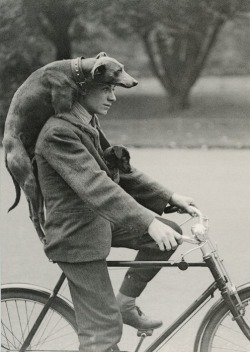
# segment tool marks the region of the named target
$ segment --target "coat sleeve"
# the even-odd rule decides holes
[[[132,230],[140,236],[147,231],[149,225],[153,220],[156,214],[141,205],[119,186],[108,177],[105,171],[101,170],[95,159],[89,152],[82,142],[79,136],[73,131],[62,126],[47,130],[44,136],[43,150],[42,155],[47,161],[84,202],[88,203],[90,207],[100,215],[116,225]]]
[[[169,201],[173,193],[172,191],[164,187],[160,184],[154,181],[149,177],[142,172],[132,167],[132,172],[129,174],[122,174],[120,178],[120,186],[128,193],[139,203],[145,207],[161,215]]]
[[[172,191],[164,187],[151,179],[146,175],[142,172],[132,167],[132,172],[128,174],[124,174],[120,173],[120,180],[119,185],[128,193],[139,203],[145,207],[161,215],[169,201],[173,193]],[[99,129],[101,145],[104,151],[110,144],[100,126],[98,119],[97,118],[98,129]]]

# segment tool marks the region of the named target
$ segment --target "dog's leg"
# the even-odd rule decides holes
[[[33,224],[41,242],[44,243],[45,243],[45,235],[41,225],[42,221],[44,224],[44,214],[42,210],[42,215],[39,211],[37,207],[37,202],[34,203],[34,201],[30,199],[27,198],[28,203],[29,207],[30,218],[33,223]]]
[[[45,237],[42,227],[44,224],[43,200],[40,190],[40,188],[37,182],[34,174],[32,169],[31,167],[32,173],[33,174],[30,173],[26,179],[24,185],[23,183],[22,188],[24,192],[28,202],[29,208],[30,218],[33,223],[38,235],[40,240],[44,243]]]

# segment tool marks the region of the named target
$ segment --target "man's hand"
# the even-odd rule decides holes
[[[148,232],[149,234],[157,244],[158,245],[160,250],[162,251],[166,250],[169,251],[172,249],[176,249],[178,245],[182,243],[183,241],[182,236],[171,228],[171,227],[163,223],[155,218],[151,223],[148,228]]]
[[[195,216],[199,216],[200,214],[200,212],[194,207],[196,207],[194,202],[192,198],[174,193],[171,198],[169,202],[169,204],[176,206],[184,213],[187,213],[194,217]]]

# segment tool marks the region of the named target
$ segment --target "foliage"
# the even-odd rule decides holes
[[[183,108],[188,106],[189,91],[201,73],[210,52],[223,25],[230,19],[234,17],[236,13],[244,9],[245,2],[240,0],[223,0],[219,1],[213,0],[157,0],[153,1],[149,0],[99,0],[97,4],[96,8],[100,15],[103,22],[121,36],[129,36],[134,33],[142,40],[150,60],[151,66],[155,76],[159,79],[169,96],[170,108],[175,109]]]
[[[26,17],[23,8],[21,0],[2,0],[0,7],[0,44],[1,48],[0,55],[0,74],[1,78],[0,91],[0,112],[1,122],[5,118],[10,101],[16,89],[29,75],[33,71],[43,64],[44,61],[49,60],[54,56],[47,53],[54,49],[46,43],[43,37],[39,35],[36,31],[31,31],[26,22]],[[1,125],[2,128],[3,121]]]
[[[0,42],[1,46],[0,57],[0,120],[4,121],[11,98],[15,91],[31,72],[50,61],[77,56],[94,56],[100,51],[104,51],[125,63],[129,72],[137,77],[151,75],[150,70],[157,77],[178,106],[187,104],[190,89],[201,73],[213,45],[223,25],[241,10],[246,12],[248,1],[237,0],[95,0],[2,0],[0,6]],[[244,27],[237,31],[231,25],[218,37],[219,41],[208,62],[205,73],[231,73],[233,64],[237,66],[237,72],[243,73],[247,66],[249,54],[246,35],[244,36],[246,51],[240,50],[244,44],[243,37]],[[234,39],[234,51],[230,49],[232,41]],[[238,55],[239,49],[246,57]]]

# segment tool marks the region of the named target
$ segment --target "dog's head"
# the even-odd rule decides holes
[[[126,88],[130,88],[135,86],[139,83],[124,70],[124,65],[123,65],[113,58],[107,56],[106,53],[102,52],[96,56],[96,61],[91,71],[91,75],[93,80],[98,82],[116,85],[116,86],[120,86]]]
[[[127,149],[123,146],[118,145],[120,146],[115,146],[107,148],[104,152],[104,158],[106,162],[109,169],[112,170],[117,168],[125,173],[129,173],[131,172],[130,159],[130,155]]]
[[[71,61],[71,65],[72,71],[75,81],[83,87],[84,84],[94,82],[99,83],[110,84],[127,88],[130,88],[135,86],[139,83],[124,70],[124,65],[123,65],[113,58],[107,56],[106,52],[100,52],[95,58],[91,58],[85,59],[82,57],[80,57]]]

